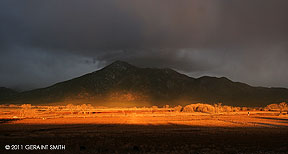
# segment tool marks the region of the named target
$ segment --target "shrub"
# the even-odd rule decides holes
[[[169,105],[164,105],[163,108],[169,108]]]
[[[266,106],[266,110],[267,108],[270,112],[272,110],[276,110],[280,109],[279,105],[278,104],[270,104]]]
[[[31,109],[32,105],[30,104],[24,104],[20,106],[24,109]]]
[[[179,105],[175,107],[174,106],[174,111],[177,112],[181,112],[183,107]]]
[[[69,111],[70,109],[71,114],[73,114],[75,108],[76,108],[73,104],[70,104],[66,105],[66,107]]]
[[[151,107],[152,113],[158,111],[158,106],[153,106]]]
[[[232,111],[232,107],[228,106],[223,106],[223,112],[231,112]]]
[[[191,105],[188,105],[183,108],[183,112],[194,112],[193,105],[194,104],[189,104]]]
[[[283,102],[279,104],[280,111],[282,112],[283,111],[287,111],[288,107],[286,103],[284,102]]]
[[[21,106],[22,110],[20,112],[20,116],[23,117],[30,116],[35,113],[31,110],[32,106],[31,104],[24,104],[22,105]]]
[[[199,103],[197,104],[192,104],[188,105],[183,108],[183,112],[200,112],[209,113],[213,113],[215,112],[215,108],[211,105],[207,104],[203,104]]]
[[[158,109],[158,106],[152,106],[152,109]]]
[[[222,112],[222,103],[217,103],[219,104],[214,104],[215,112],[216,113]]]
[[[232,107],[232,111],[235,112],[237,112],[241,110],[241,108],[239,107]]]
[[[241,111],[248,111],[248,108],[247,107],[243,107],[242,106]]]
[[[280,110],[280,112],[287,111],[288,110],[288,106],[286,102],[282,102],[279,104],[270,104],[265,107],[265,109],[270,111],[275,110]]]

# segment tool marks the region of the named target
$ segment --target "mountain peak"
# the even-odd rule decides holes
[[[127,62],[119,60],[117,60],[113,62],[112,61],[111,65],[132,65]]]
[[[116,61],[102,69],[77,78],[62,82],[49,87],[20,93],[1,92],[0,87],[0,102],[25,103],[51,103],[60,102],[68,100],[75,101],[75,103],[89,102],[103,106],[113,103],[120,104],[125,106],[125,103],[135,103],[135,106],[142,106],[144,101],[152,105],[165,105],[167,102],[169,106],[179,102],[184,104],[190,102],[199,102],[212,103],[222,102],[228,105],[254,106],[263,105],[279,102],[287,102],[288,98],[288,89],[262,88],[252,87],[242,83],[232,81],[224,77],[212,77],[206,76],[195,79],[179,73],[169,68],[145,68],[137,67],[123,61]]]
[[[121,70],[121,71],[126,70],[130,68],[136,68],[136,67],[124,61],[116,60],[118,61],[115,61],[109,65],[104,68],[107,68]]]

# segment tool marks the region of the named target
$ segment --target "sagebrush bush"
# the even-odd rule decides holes
[[[213,113],[230,112],[237,112],[243,110],[241,111],[246,111],[247,109],[247,107],[242,107],[244,108],[239,107],[235,107],[229,106],[226,105],[222,106],[222,103],[214,104],[213,106],[208,104],[196,103],[198,104],[192,104],[188,105],[183,108],[183,112],[198,112],[209,113]]]
[[[209,113],[213,113],[215,112],[215,108],[211,105],[207,104],[196,103],[198,104],[192,104],[188,105],[183,108],[183,112],[200,112]]]
[[[283,102],[279,104],[270,104],[265,107],[265,110],[271,111],[272,110],[280,110],[281,112],[284,111],[288,111],[288,106],[286,102]]]
[[[183,112],[194,112],[193,105],[193,104],[189,105],[188,105],[183,108]]]
[[[177,112],[181,112],[183,107],[179,105],[175,107],[174,106],[174,111]]]
[[[232,111],[232,107],[230,106],[223,106],[223,112],[231,112]]]

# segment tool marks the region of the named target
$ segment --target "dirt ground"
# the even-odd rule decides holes
[[[194,113],[190,114],[180,113],[170,113],[138,114],[134,113],[126,114],[98,114],[97,116],[89,117],[88,116],[47,118],[0,119],[0,153],[71,153],[79,154],[94,153],[234,153],[288,153],[288,115],[278,115],[261,112],[252,112],[249,117],[246,113],[239,113],[215,115],[215,114]],[[35,150],[28,150],[24,147],[28,145],[65,145],[65,150],[53,150],[49,149]],[[6,145],[12,146],[15,145],[22,145],[25,149],[11,150],[4,149]]]

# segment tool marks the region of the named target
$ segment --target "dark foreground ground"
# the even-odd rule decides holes
[[[281,128],[261,127],[246,127],[242,128],[238,127],[205,127],[169,124],[167,125],[137,125],[89,124],[51,125],[7,124],[0,124],[0,154],[21,153],[69,153],[75,154],[98,153],[196,153],[229,153],[233,154],[238,153],[288,153],[288,129],[285,127]],[[65,150],[25,150],[5,150],[5,145],[20,145],[65,145]]]

